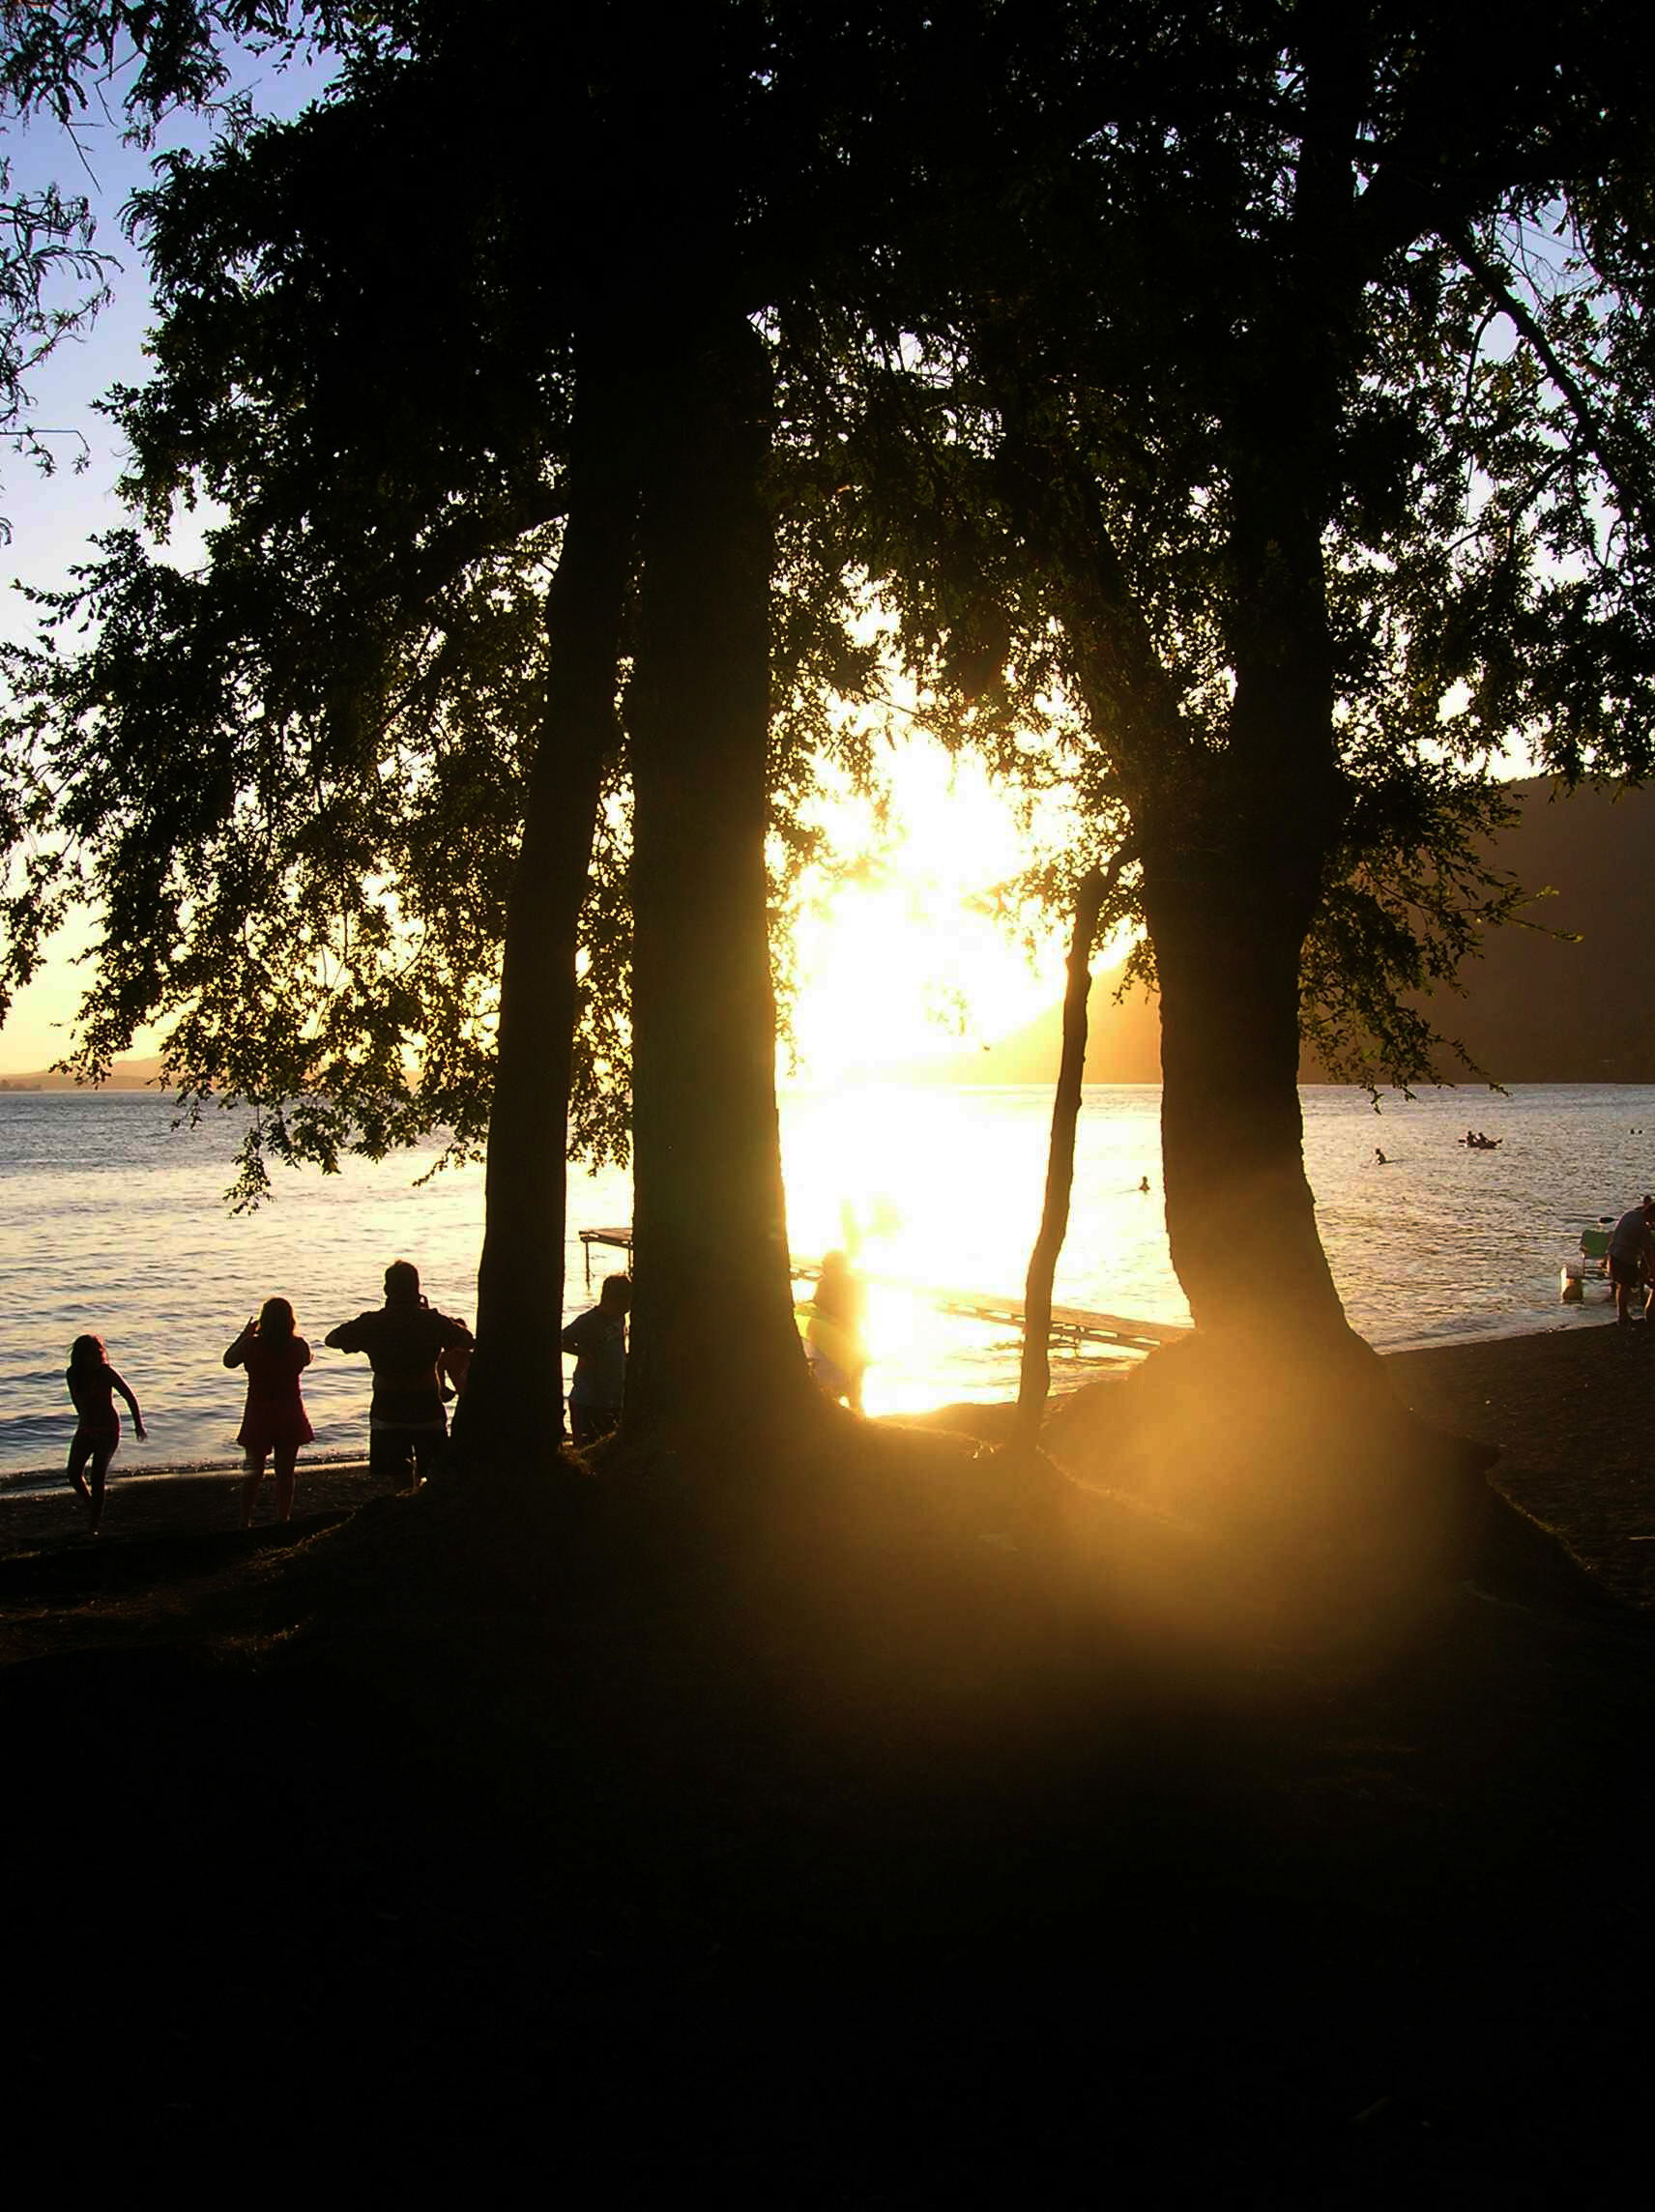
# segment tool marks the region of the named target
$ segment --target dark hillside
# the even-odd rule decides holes
[[[1497,844],[1496,861],[1532,894],[1553,890],[1527,909],[1529,924],[1493,933],[1480,959],[1468,963],[1462,975],[1463,995],[1438,995],[1431,1004],[1438,1030],[1464,1042],[1477,1063],[1501,1083],[1655,1082],[1655,941],[1639,899],[1643,865],[1655,847],[1655,798],[1648,791],[1585,789],[1558,798],[1544,778],[1518,785],[1524,800],[1523,822]],[[1154,1083],[1160,1075],[1156,1004],[1139,990],[1116,1004],[1120,971],[1112,968],[1094,979],[1086,1076],[1089,1082]],[[1055,1078],[1061,1036],[1056,1005],[1011,1035],[945,1063],[945,1079],[990,1084],[1048,1081]],[[1315,1062],[1306,1062],[1304,1080],[1323,1079]]]
[[[1508,1083],[1655,1081],[1655,943],[1640,900],[1643,871],[1655,843],[1655,797],[1643,789],[1615,793],[1585,789],[1555,798],[1546,781],[1524,782],[1522,825],[1499,843],[1497,858],[1529,891],[1555,890],[1528,911],[1537,926],[1509,928],[1492,935],[1482,958],[1465,971],[1463,1002],[1438,1002],[1440,1028],[1463,1037],[1473,1056],[1495,1079]],[[1571,932],[1578,942],[1560,942],[1553,931]]]

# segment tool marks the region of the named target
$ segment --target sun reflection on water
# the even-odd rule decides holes
[[[936,1302],[939,1292],[1018,1298],[1042,1206],[1050,1093],[1011,1090],[996,1095],[997,1114],[986,1127],[981,1095],[906,1087],[789,1091],[782,1125],[791,1238],[795,1256],[814,1258],[832,1246],[846,1250],[868,1283],[866,1407],[870,1412],[915,1412],[938,1403],[941,1375],[952,1398],[1002,1398],[1021,1342],[1010,1324],[944,1313]],[[1055,1287],[1057,1302],[1176,1323],[1188,1316],[1168,1262],[1159,1204],[1139,1186],[1157,1165],[1156,1097],[1112,1091],[1108,1111],[1086,1114],[1074,1202],[1087,1230],[1084,1248],[1066,1249]],[[1101,1363],[1096,1353],[1057,1356],[1070,1382],[1096,1372]]]

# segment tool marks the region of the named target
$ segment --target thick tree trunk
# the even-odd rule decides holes
[[[1049,1341],[1055,1270],[1067,1229],[1087,1039],[1091,953],[1105,887],[1102,872],[1092,868],[1078,887],[1062,1012],[1062,1049],[1055,1097],[1042,1215],[1026,1280],[1025,1324],[1015,1434],[1019,1443],[1031,1443],[1037,1435],[1049,1389]]]
[[[771,522],[764,490],[771,408],[768,356],[735,311],[656,372],[651,402],[651,453],[644,493],[638,642],[626,711],[633,771],[633,1101],[636,1283],[624,1434],[750,1432],[814,1402],[793,1316],[774,1085],[775,1028],[768,933],[767,832]]]
[[[1231,553],[1235,570],[1228,637],[1234,683],[1227,742],[1219,754],[1186,756],[1176,809],[1151,801],[1144,845],[1145,899],[1161,988],[1165,1190],[1171,1253],[1199,1328],[1214,1334],[1293,1329],[1304,1342],[1349,1346],[1349,1333],[1319,1237],[1304,1166],[1297,1079],[1301,958],[1347,801],[1334,738],[1334,662],[1322,548],[1335,350],[1284,316],[1256,342],[1241,382],[1233,451]]]
[[[622,411],[611,364],[599,357],[578,388],[568,518],[558,567],[546,602],[549,671],[545,710],[527,796],[522,843],[508,908],[485,1184],[485,1230],[478,1285],[478,1347],[455,1422],[456,1445],[468,1464],[483,1468],[512,1457],[545,1458],[562,1435],[561,1366],[555,1345],[561,1328],[565,1280],[566,1132],[576,1004],[577,923],[587,886],[601,775],[618,741],[617,693],[623,615],[633,560],[637,494],[617,436]]]
[[[1343,1309],[1322,1251],[1302,1156],[1302,1120],[1297,1088],[1299,964],[1310,907],[1266,862],[1256,868],[1244,843],[1231,866],[1161,865],[1145,854],[1146,909],[1154,946],[1161,1004],[1163,1174],[1171,1257],[1199,1329],[1215,1337],[1258,1334],[1346,1342]]]

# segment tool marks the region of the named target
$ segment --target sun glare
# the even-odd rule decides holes
[[[793,1075],[810,1083],[842,1083],[971,1052],[1031,1021],[1061,990],[1061,953],[1055,944],[1033,964],[1009,924],[991,910],[989,893],[1028,865],[1028,848],[1010,805],[975,760],[953,761],[935,743],[916,741],[897,757],[890,771],[890,801],[883,821],[869,802],[842,792],[821,800],[817,817],[829,837],[833,859],[807,871],[798,888],[794,925]]]

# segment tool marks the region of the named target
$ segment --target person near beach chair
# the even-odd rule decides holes
[[[1630,1324],[1633,1295],[1642,1286],[1652,1286],[1644,1303],[1646,1319],[1651,1298],[1655,1298],[1655,1197],[1645,1195],[1640,1204],[1624,1212],[1615,1223],[1609,1243],[1610,1271],[1614,1285],[1617,1324]]]

